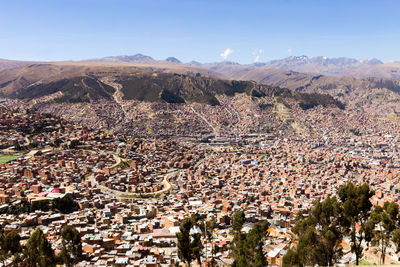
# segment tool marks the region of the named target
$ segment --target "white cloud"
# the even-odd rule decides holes
[[[292,53],[292,49],[290,48],[288,48],[288,53],[291,54]]]
[[[255,50],[252,54],[254,58],[254,62],[259,62],[260,60],[260,55],[264,53],[265,52],[261,49],[257,49],[259,50]]]
[[[229,55],[231,55],[234,51],[233,49],[229,48],[227,48],[224,52],[219,55],[225,60],[227,59]]]

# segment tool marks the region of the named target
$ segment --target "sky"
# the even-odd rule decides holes
[[[245,64],[301,55],[313,56],[346,57],[361,59],[377,58],[386,61],[400,60],[400,1],[396,0],[267,0],[261,1],[249,0],[100,0],[0,0],[0,58],[44,61],[75,60],[142,53],[157,59],[164,59],[172,55],[184,62],[195,60],[201,62],[213,62],[227,60]]]

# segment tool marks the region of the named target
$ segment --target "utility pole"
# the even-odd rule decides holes
[[[205,228],[205,251],[206,265],[207,263],[207,240],[208,242],[207,233],[207,227],[206,220],[204,220]]]

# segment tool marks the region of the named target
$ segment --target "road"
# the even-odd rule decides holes
[[[104,186],[98,183],[95,179],[94,175],[97,169],[93,169],[94,172],[90,174],[88,178],[92,186],[100,189],[104,193],[116,198],[121,199],[125,199],[148,198],[155,197],[166,193],[171,190],[172,186],[169,180],[173,177],[177,176],[180,170],[176,170],[172,172],[165,174],[162,183],[163,189],[155,192],[143,193],[139,193],[125,192],[111,189]],[[115,154],[112,155],[117,162],[110,167],[112,168],[117,167],[123,160],[122,158]]]
[[[23,147],[29,148],[30,143],[31,145],[31,140],[30,140],[28,135],[26,135],[24,139],[25,143],[20,146]],[[14,153],[16,152],[14,146],[12,146],[7,148],[6,148],[2,150],[2,153]]]
[[[115,102],[119,105],[124,115],[123,118],[120,118],[119,121],[122,121],[124,117],[125,118],[128,111],[125,106],[123,102],[123,94],[121,90],[122,89],[122,85],[117,83],[111,79],[107,77],[100,79],[101,82],[114,88],[115,90],[114,94],[111,96],[113,97]]]
[[[217,130],[203,115],[198,112],[191,106],[190,107],[194,113],[200,117],[207,125],[209,125],[210,128],[212,128],[214,135],[215,136],[219,136],[219,132]]]

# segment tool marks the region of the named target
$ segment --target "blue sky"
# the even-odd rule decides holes
[[[394,0],[268,0],[261,1],[249,0],[145,0],[139,1],[131,0],[0,0],[0,58],[27,60],[76,60],[114,55],[130,55],[138,53],[146,54],[158,59],[174,56],[185,62],[192,60],[203,62],[223,61],[221,54],[229,47],[233,52],[225,54],[227,60],[243,63],[251,63],[256,59],[264,61],[295,55],[364,58],[377,58],[385,61],[400,60],[400,1]]]

